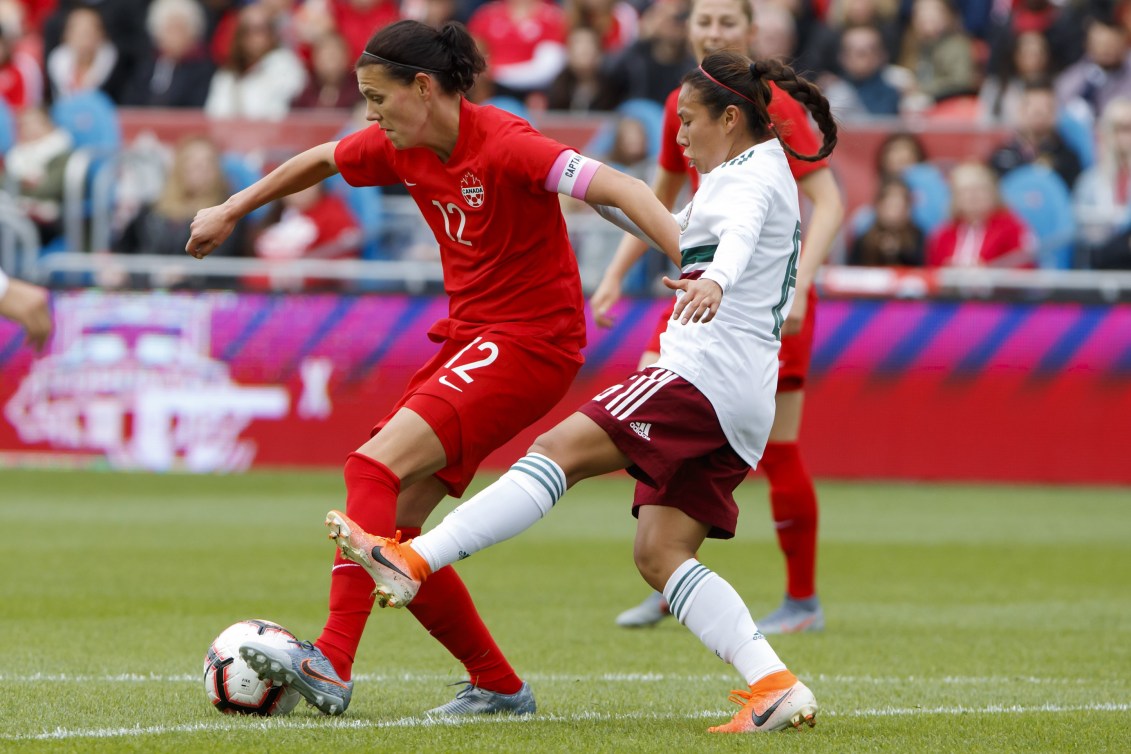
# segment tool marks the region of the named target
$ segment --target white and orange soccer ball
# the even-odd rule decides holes
[[[261,680],[239,655],[239,646],[247,640],[286,648],[288,642],[296,640],[294,635],[284,627],[270,621],[252,619],[239,622],[225,629],[211,644],[204,659],[204,687],[209,700],[215,708],[224,713],[267,716],[284,715],[292,711],[302,698],[296,690],[275,684],[268,680]]]

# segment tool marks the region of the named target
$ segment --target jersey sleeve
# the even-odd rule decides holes
[[[673,173],[684,173],[687,169],[687,163],[676,140],[680,126],[676,106],[679,90],[677,89],[670,94],[665,102],[663,114],[660,149],[658,163],[661,168]]]
[[[341,139],[335,148],[334,157],[338,169],[344,179],[352,186],[385,186],[400,183],[401,179],[393,167],[394,148],[377,124],[371,126]]]
[[[808,111],[796,100],[775,85],[771,84],[772,97],[768,108],[771,118],[783,140],[794,150],[801,154],[814,154],[820,149],[822,141],[811,125]],[[827,159],[811,162],[797,159],[786,152],[791,172],[797,181],[818,170],[828,166]]]
[[[499,155],[510,173],[533,190],[548,191],[555,190],[547,188],[547,181],[559,156],[570,148],[538,132],[524,122],[516,122],[503,126],[495,142],[499,144]]]
[[[773,202],[772,193],[768,186],[760,182],[745,181],[728,188],[727,203],[729,210],[722,207],[728,220],[719,237],[719,242],[712,261],[702,277],[717,282],[725,294],[735,283],[749,264]]]

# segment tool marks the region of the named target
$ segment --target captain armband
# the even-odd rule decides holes
[[[547,177],[545,185],[546,190],[569,196],[584,201],[593,176],[603,163],[597,160],[591,159],[572,150],[564,150],[557,158]]]

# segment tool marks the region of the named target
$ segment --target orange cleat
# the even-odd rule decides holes
[[[789,671],[778,671],[750,686],[750,691],[738,690],[732,692],[730,700],[743,706],[729,723],[709,728],[710,733],[747,733],[777,731],[790,727],[799,729],[804,723],[813,728],[818,707],[813,693]]]
[[[392,539],[367,533],[343,513],[332,509],[327,515],[325,522],[330,529],[329,537],[336,543],[343,557],[362,566],[375,582],[374,595],[379,606],[397,608],[407,606],[415,596],[421,585],[429,574],[427,564],[411,548],[408,542],[401,543],[399,530]]]

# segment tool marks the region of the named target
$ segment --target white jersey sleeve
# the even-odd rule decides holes
[[[727,193],[726,198],[733,201],[730,211],[732,220],[721,231],[717,248],[710,266],[703,272],[703,277],[715,281],[726,294],[747,268],[753,255],[773,199],[767,186],[763,183],[745,182],[733,188],[737,189]]]
[[[6,294],[9,287],[9,280],[8,276],[4,273],[3,269],[0,269],[0,299],[2,299]]]

